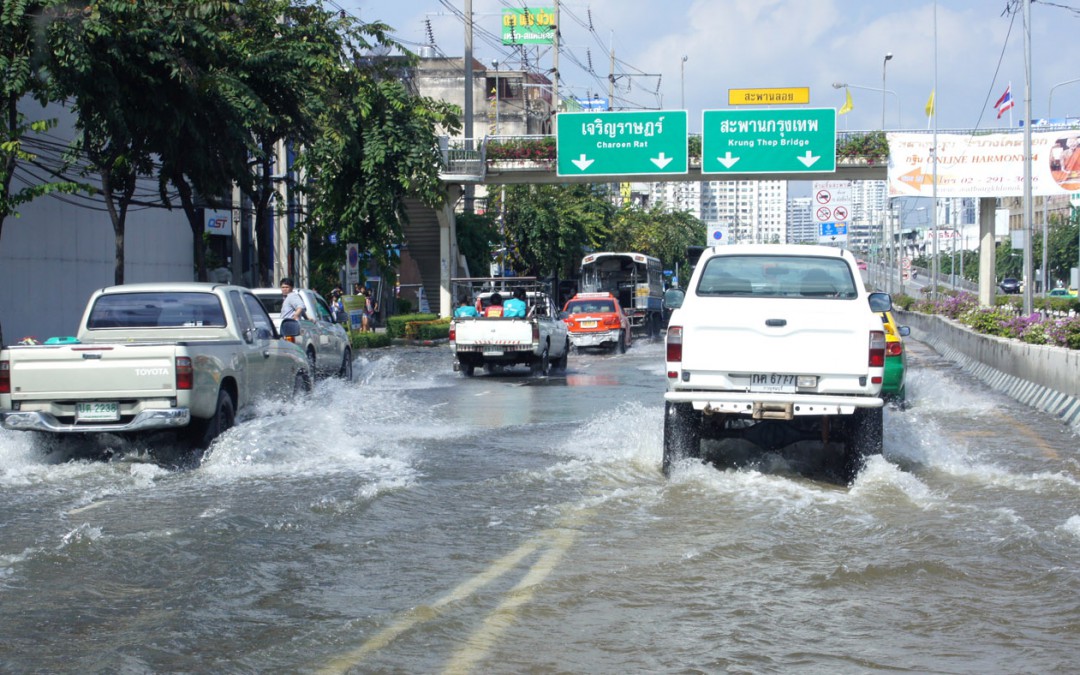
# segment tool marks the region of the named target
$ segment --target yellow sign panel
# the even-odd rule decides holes
[[[729,105],[771,105],[806,104],[810,103],[809,87],[790,87],[787,88],[729,89]]]

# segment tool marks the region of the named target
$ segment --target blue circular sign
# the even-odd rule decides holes
[[[718,230],[713,232],[713,238],[718,241],[723,238],[722,237],[723,235],[722,231]]]

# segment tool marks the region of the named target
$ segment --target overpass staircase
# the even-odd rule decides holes
[[[416,265],[424,292],[433,313],[440,314],[440,275],[442,255],[440,249],[440,226],[437,210],[424,204],[418,199],[407,198],[404,203],[408,221],[402,223],[408,254]]]

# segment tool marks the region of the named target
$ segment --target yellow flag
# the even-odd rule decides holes
[[[932,89],[930,96],[926,105],[925,110],[927,117],[932,117],[934,113],[935,109],[935,93]]]
[[[845,89],[846,93],[846,101],[842,106],[837,112],[837,114],[842,115],[848,113],[853,109],[853,105],[851,95],[849,89]]]

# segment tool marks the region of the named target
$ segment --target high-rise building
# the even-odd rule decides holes
[[[787,240],[787,182],[776,180],[744,181],[658,182],[648,184],[650,204],[663,204],[674,210],[688,210],[708,225],[718,225],[728,234],[724,239],[730,243],[781,243]]]
[[[796,197],[788,200],[787,217],[788,221],[787,230],[787,243],[817,243],[819,234],[814,222],[812,212],[813,199],[809,197]]]

